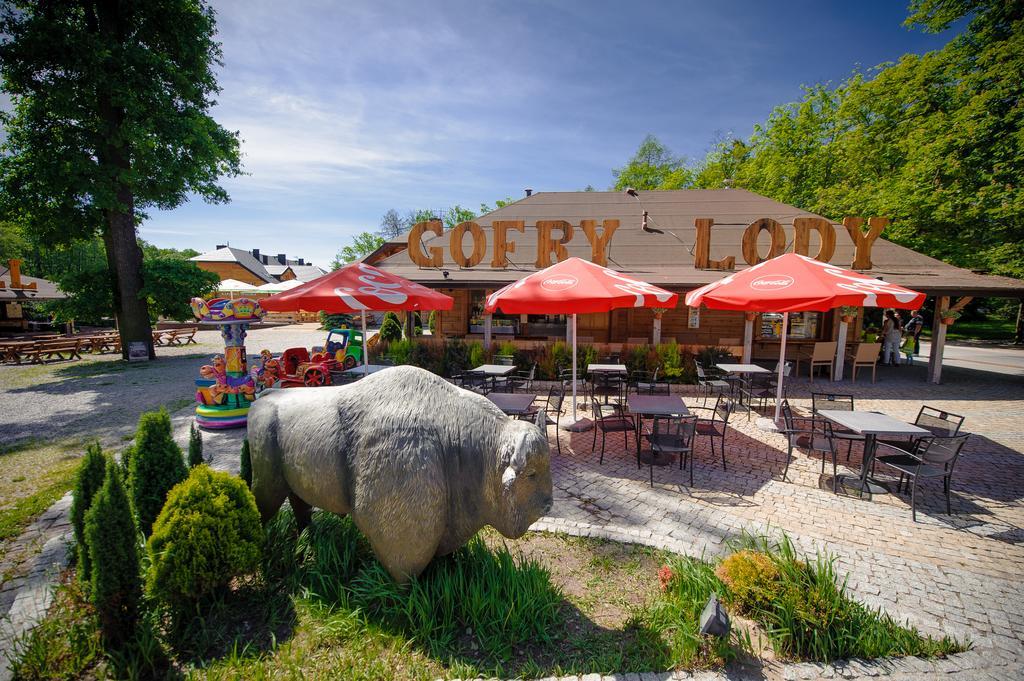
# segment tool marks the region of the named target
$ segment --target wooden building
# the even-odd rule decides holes
[[[440,334],[461,337],[482,334],[487,323],[482,311],[484,298],[490,292],[564,258],[577,255],[681,294],[763,260],[791,250],[937,296],[942,310],[972,296],[1024,297],[1024,282],[960,269],[881,238],[887,219],[847,217],[839,223],[742,189],[623,192],[538,192],[447,232],[437,223],[421,223],[366,258],[367,262],[456,297],[454,309],[441,315]],[[779,315],[686,309],[680,296],[680,306],[661,314],[661,339],[688,345],[730,345],[744,342],[747,315],[753,318],[751,343],[754,358],[778,356]],[[655,312],[648,309],[620,309],[611,312],[578,316],[578,335],[600,343],[620,343],[652,336]],[[489,324],[494,338],[543,339],[565,336],[565,318],[545,315],[495,315]],[[814,341],[834,339],[839,325],[839,311],[791,315],[789,340],[795,352]],[[863,314],[858,314],[850,339],[859,339]]]
[[[288,259],[283,253],[272,256],[260,253],[260,249],[246,250],[219,244],[215,250],[191,258],[199,268],[217,274],[222,281],[231,279],[256,286],[290,280],[309,281],[325,274],[325,271],[301,258],[297,259]]]

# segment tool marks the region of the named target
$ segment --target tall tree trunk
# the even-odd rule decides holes
[[[122,356],[127,360],[132,343],[143,343],[149,359],[155,358],[147,301],[141,294],[143,283],[143,255],[137,241],[134,214],[134,195],[126,179],[131,170],[131,159],[124,133],[125,109],[115,103],[110,85],[119,77],[118,66],[114,57],[108,57],[105,65],[107,81],[97,92],[97,103],[105,134],[99,144],[98,161],[114,177],[118,178],[116,194],[117,206],[105,211],[106,223],[103,233],[109,274],[112,282],[114,309],[121,341]],[[101,0],[94,5],[87,5],[87,9],[96,11],[90,22],[101,33],[107,35],[106,45],[126,41],[126,12],[130,12],[130,6],[114,0]]]
[[[1015,330],[1015,338],[1014,340],[1015,344],[1024,344],[1024,299],[1021,299],[1018,305],[1018,311]]]

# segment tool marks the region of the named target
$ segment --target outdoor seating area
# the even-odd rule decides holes
[[[58,334],[37,334],[27,337],[16,337],[0,340],[0,362],[15,364],[38,364],[56,361],[80,360],[83,352],[97,354],[115,354],[121,352],[121,339],[116,330],[76,334],[70,336]],[[199,329],[197,326],[162,330],[153,330],[153,345],[175,347],[198,343],[195,337]]]

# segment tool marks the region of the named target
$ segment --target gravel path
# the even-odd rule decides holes
[[[146,363],[128,364],[117,355],[84,355],[81,361],[60,362],[41,365],[0,365],[0,403],[9,406],[0,413],[0,442],[8,446],[29,439],[53,440],[98,438],[107,446],[114,446],[133,433],[140,414],[164,406],[174,412],[193,402],[198,369],[223,348],[218,330],[202,330],[195,335],[198,343],[182,347],[157,347],[158,360]],[[276,353],[290,347],[322,344],[326,334],[315,323],[249,330],[246,346],[252,360],[264,347]]]

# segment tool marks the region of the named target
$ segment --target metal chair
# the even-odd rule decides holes
[[[750,382],[739,385],[740,401],[746,398],[747,416],[748,422],[753,409],[753,400],[758,401],[758,409],[764,409],[769,401],[775,399],[777,394],[778,382],[777,372],[778,364],[771,374],[754,374]],[[783,375],[788,376],[792,368],[792,362],[786,362],[783,366]],[[787,386],[783,384],[784,392]]]
[[[702,404],[706,406],[708,397],[713,390],[731,390],[732,388],[729,382],[721,379],[709,377],[706,373],[704,368],[700,362],[695,362],[698,387],[702,394],[703,398]]]
[[[653,488],[653,472],[655,456],[659,453],[678,454],[680,471],[684,466],[684,461],[689,460],[690,476],[690,485],[693,486],[693,472],[692,449],[693,441],[696,430],[697,416],[672,416],[670,417],[655,417],[651,434],[645,435],[651,447],[652,453],[650,465],[650,483]]]
[[[544,407],[540,410],[535,405],[531,405],[527,413],[530,418],[535,418],[540,411],[544,413],[545,425],[545,431],[547,425],[554,425],[557,451],[561,454],[559,433],[560,419],[561,414],[565,397],[561,389],[553,386],[549,389]],[[549,417],[554,414],[554,421]]]
[[[618,409],[606,410],[613,405],[602,405],[599,401],[595,400],[591,403],[594,422],[594,436],[592,444],[592,450],[596,447],[597,433],[601,431],[601,449],[599,463],[603,463],[603,459],[606,443],[606,433],[611,432],[624,432],[624,442],[628,447],[629,433],[635,433],[633,420]]]
[[[516,388],[523,388],[528,392],[532,389],[532,385],[535,377],[538,364],[534,363],[529,372],[523,371],[518,371],[509,376],[507,382],[511,392],[515,392]]]
[[[966,417],[925,405],[920,408],[913,424],[928,430],[936,437],[951,437],[958,434]],[[877,440],[880,443],[906,449],[912,447],[915,441],[922,438],[920,436],[901,439],[886,438]]]
[[[854,396],[847,394],[823,393],[811,393],[812,403],[812,414],[818,422],[828,422],[816,415],[821,410],[854,411]],[[864,436],[834,425],[829,422],[835,439],[847,442],[847,461],[851,459],[852,443],[857,442],[864,442]]]
[[[946,501],[946,513],[951,516],[950,493],[952,473],[964,445],[969,438],[969,434],[959,434],[955,436],[923,438],[916,440],[909,451],[883,443],[881,445],[898,451],[896,454],[876,456],[875,461],[899,472],[900,478],[897,487],[897,493],[903,487],[905,477],[909,485],[912,478],[911,495],[912,521],[916,522],[916,491],[919,478],[942,478]]]
[[[670,386],[668,382],[664,380],[659,380],[660,366],[655,368],[654,372],[638,371],[631,373],[629,381],[630,385],[637,394],[662,394],[666,395],[670,394]]]
[[[822,463],[821,474],[825,472],[825,454],[831,455],[833,467],[833,492],[837,493],[838,489],[837,462],[834,433],[831,422],[821,419],[798,417],[794,415],[788,400],[784,400],[781,406],[784,423],[784,429],[780,432],[787,437],[787,460],[783,476],[785,480],[792,457],[793,448],[802,448],[822,454]],[[807,423],[811,424],[809,429],[798,424]],[[821,432],[816,431],[819,423],[821,424]],[[804,444],[799,443],[801,439],[805,440]]]
[[[706,407],[696,407],[692,409],[705,410],[712,412],[710,418],[698,418],[696,425],[696,434],[708,437],[714,455],[714,442],[717,437],[720,443],[723,465],[723,469],[727,469],[725,454],[725,442],[729,419],[735,408],[735,404],[731,398],[719,394],[714,408],[710,409]]]

